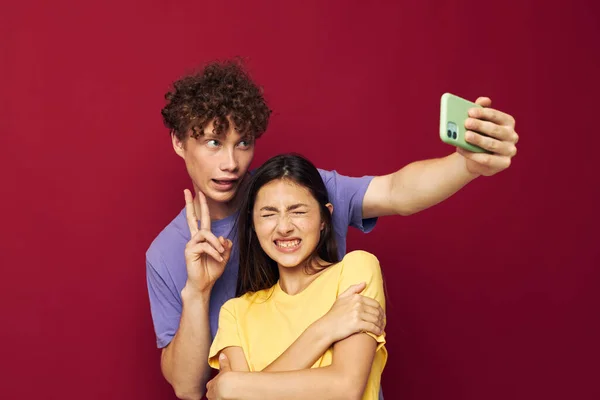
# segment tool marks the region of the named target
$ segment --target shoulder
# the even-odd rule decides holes
[[[328,170],[318,169],[318,170],[329,193],[334,193],[345,196],[356,192],[361,193],[365,191],[374,177],[369,175],[360,176],[349,176],[338,173],[336,170]]]
[[[378,258],[371,253],[364,251],[354,251],[347,254],[341,262],[343,264],[339,280],[338,292],[343,292],[350,286],[364,282],[366,285],[365,289],[360,294],[375,299],[384,307],[385,305],[385,292],[382,273]]]
[[[236,309],[244,303],[239,300],[242,298],[232,298],[228,300],[221,306],[221,308],[220,312],[222,313],[224,312],[228,312],[231,314],[236,314]]]
[[[365,262],[371,264],[375,264],[379,265],[379,261],[377,257],[373,254],[369,252],[362,250],[355,250],[348,253],[344,256],[342,261],[350,263],[356,263]]]
[[[323,181],[328,188],[329,190],[330,186],[335,186],[337,182],[337,178],[342,176],[335,170],[327,170],[319,168],[318,167],[318,171]]]
[[[186,231],[187,227],[184,211],[182,210],[155,238],[151,243],[146,252],[146,260],[147,264],[157,270],[161,269],[166,262],[166,258],[174,254],[179,254],[178,249],[181,248],[183,257],[183,250],[186,244],[189,240],[189,231]]]
[[[324,180],[332,174],[336,172],[335,171],[331,171],[322,169],[321,168],[317,168],[317,169],[323,180]]]
[[[381,277],[381,270],[379,261],[377,257],[371,253],[361,250],[357,250],[347,253],[344,257],[341,262],[343,265],[343,275],[352,275],[357,276],[372,277],[376,276]]]

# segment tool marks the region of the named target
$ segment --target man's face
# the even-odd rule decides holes
[[[233,199],[242,180],[246,174],[254,154],[254,140],[250,137],[240,135],[234,128],[233,123],[230,122],[230,129],[218,135],[213,134],[213,126],[212,122],[204,128],[204,133],[196,139],[188,135],[187,139],[183,142],[179,141],[173,134],[173,146],[177,154],[185,160],[187,170],[194,184],[196,190],[202,191],[205,195],[210,206],[217,207],[221,204],[228,203]]]

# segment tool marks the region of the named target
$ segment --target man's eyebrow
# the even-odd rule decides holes
[[[219,138],[222,136],[220,135],[216,134],[212,131],[207,131],[209,132],[202,131],[201,134],[201,136],[209,138]]]

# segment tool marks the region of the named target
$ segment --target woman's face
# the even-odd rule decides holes
[[[295,267],[302,264],[314,251],[319,241],[324,224],[321,218],[319,205],[308,189],[286,179],[279,179],[270,182],[262,187],[257,194],[253,212],[253,220],[256,234],[265,253],[281,267]]]

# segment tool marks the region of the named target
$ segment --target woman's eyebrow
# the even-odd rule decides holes
[[[287,207],[287,211],[292,211],[301,207],[306,206],[306,207],[309,205],[302,203],[296,203],[298,204],[291,205]]]
[[[291,205],[287,207],[286,206],[286,211],[292,211],[299,208],[304,207],[308,207],[308,205],[303,203],[298,203],[296,204]],[[261,208],[260,211],[270,211],[277,212],[279,211],[278,208],[277,208],[273,206],[265,206]]]

